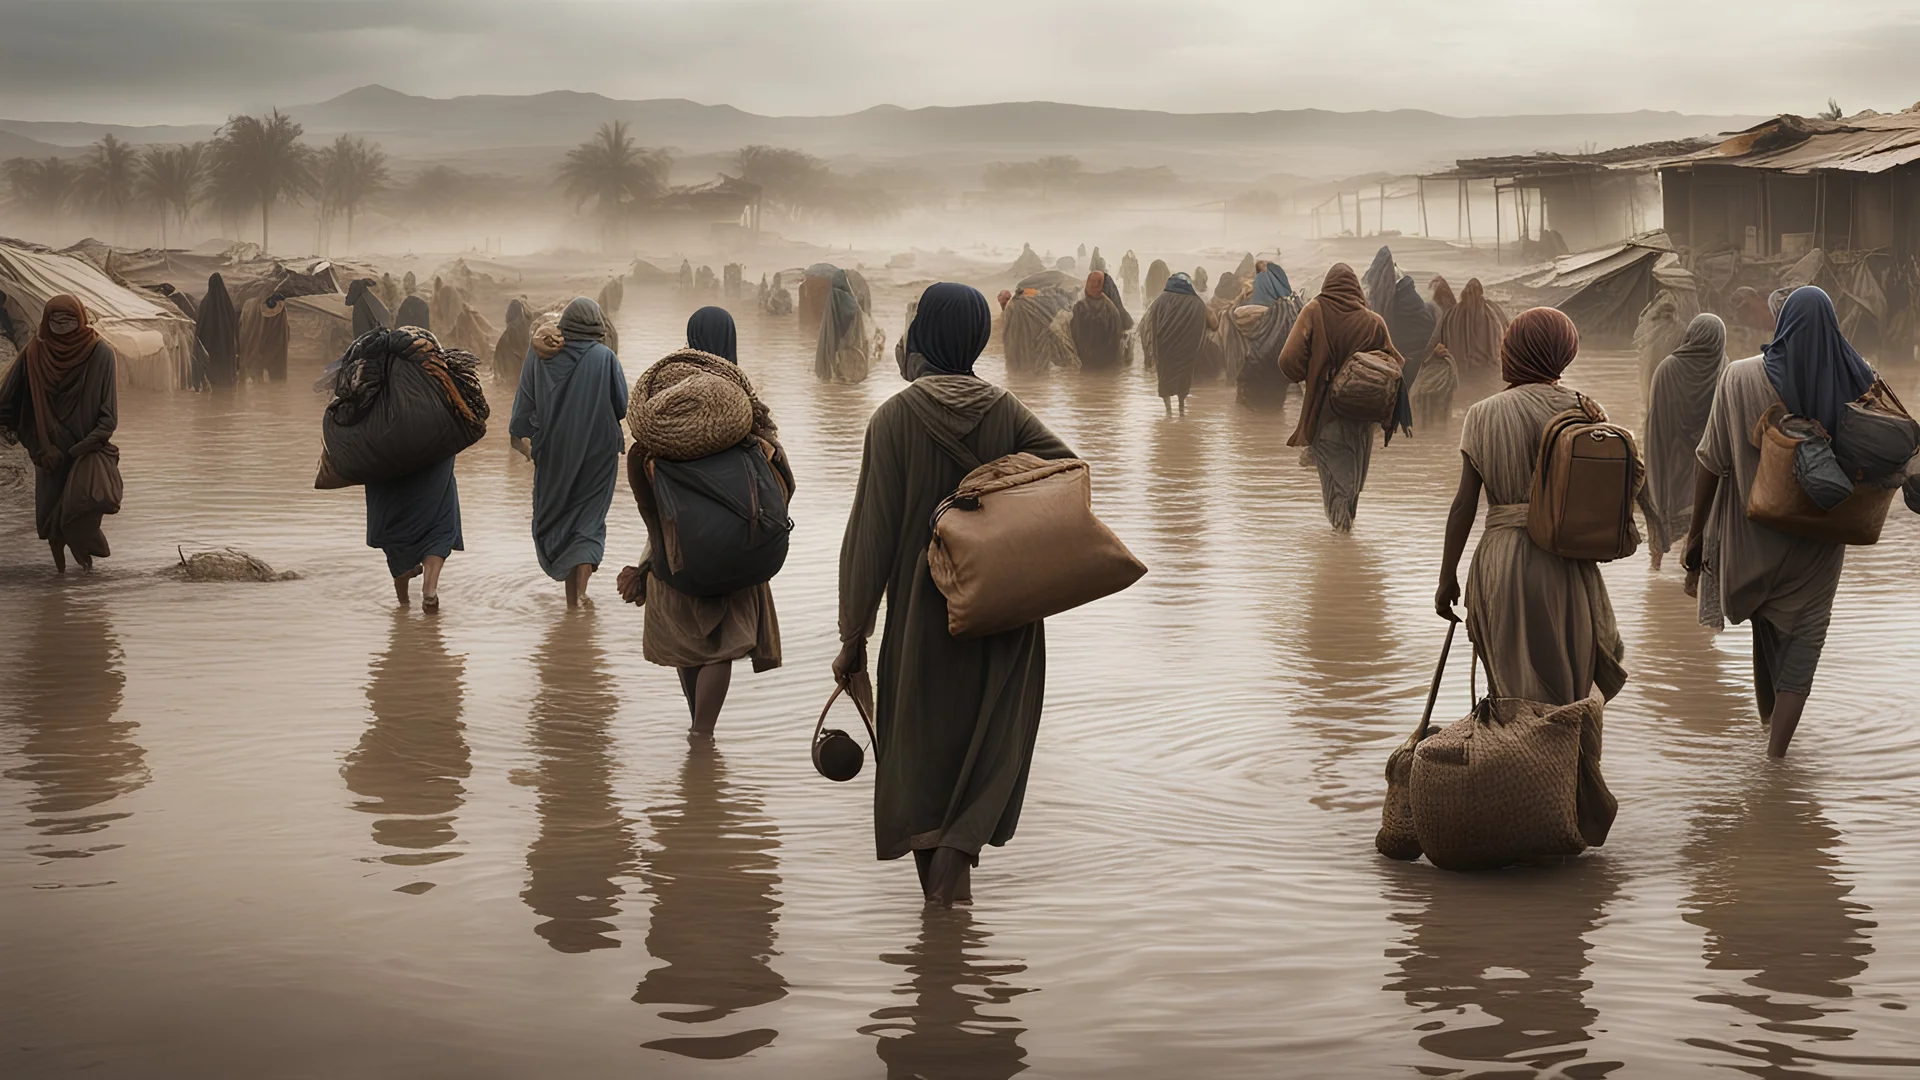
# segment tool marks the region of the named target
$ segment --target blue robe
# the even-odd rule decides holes
[[[541,568],[554,580],[563,580],[575,565],[598,565],[603,561],[607,517],[624,448],[621,424],[627,409],[627,384],[616,354],[602,343],[575,339],[547,360],[530,351],[522,371],[509,430],[510,437],[530,439],[535,472],[533,499],[532,534]]]
[[[384,550],[391,574],[396,578],[421,565],[427,556],[447,557],[454,550],[464,550],[458,490],[455,475],[455,458],[449,457],[440,463],[399,478],[366,483],[367,545]]]

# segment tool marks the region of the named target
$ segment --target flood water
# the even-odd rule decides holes
[[[820,779],[806,750],[836,652],[836,560],[868,413],[902,385],[888,367],[854,388],[814,382],[811,335],[749,315],[740,319],[743,360],[775,412],[799,477],[794,552],[775,586],[788,666],[756,677],[740,666],[714,749],[689,749],[676,675],[641,660],[639,610],[617,602],[613,571],[637,559],[645,536],[622,479],[594,609],[573,615],[535,563],[527,528],[532,471],[504,442],[510,390],[492,387],[496,430],[458,462],[467,549],[448,563],[439,615],[395,610],[381,554],[365,547],[360,493],[311,491],[322,400],[303,385],[121,398],[127,510],[107,524],[116,554],[94,576],[56,579],[21,507],[0,523],[0,1076],[144,1077],[1059,1077],[1901,1075],[1920,1072],[1920,688],[1915,679],[1920,522],[1897,505],[1880,546],[1852,550],[1819,680],[1790,761],[1769,763],[1751,702],[1745,628],[1714,639],[1697,626],[1675,564],[1653,575],[1644,557],[1604,569],[1629,647],[1630,684],[1607,711],[1607,775],[1622,808],[1608,845],[1571,865],[1469,876],[1382,860],[1372,850],[1386,756],[1417,720],[1445,628],[1430,608],[1458,432],[1433,433],[1378,453],[1353,535],[1332,535],[1282,424],[1235,408],[1228,387],[1201,387],[1184,422],[1166,422],[1146,376],[1058,376],[1015,388],[1093,466],[1098,510],[1152,570],[1129,592],[1049,621],[1049,697],[1019,836],[982,856],[972,908],[923,913],[912,863],[873,860],[869,769],[845,786]],[[185,584],[162,576],[175,551],[237,545],[302,578],[278,584]],[[641,294],[618,318],[629,377],[679,342],[687,305]],[[1631,359],[1598,353],[1567,376],[1637,428],[1641,411]],[[1454,663],[1436,719],[1466,711],[1465,664]],[[1920,381],[1906,366],[1888,373],[1904,394]],[[899,303],[875,312],[897,334]]]

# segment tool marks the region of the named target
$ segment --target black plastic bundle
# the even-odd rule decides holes
[[[341,358],[334,376],[334,394],[322,423],[328,461],[339,476],[354,484],[391,479],[440,463],[483,438],[490,413],[478,375],[478,358],[461,350],[444,350],[430,333],[416,329],[378,329],[359,337]]]

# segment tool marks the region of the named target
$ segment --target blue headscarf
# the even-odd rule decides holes
[[[1862,396],[1874,383],[1874,371],[1842,335],[1831,299],[1819,287],[1805,286],[1793,292],[1779,312],[1775,335],[1762,351],[1766,374],[1789,412],[1817,420],[1830,435],[1835,432],[1844,406]]]
[[[906,350],[908,354],[921,356],[930,370],[922,374],[972,375],[974,363],[990,341],[992,326],[991,308],[981,291],[964,284],[941,282],[928,287],[920,297],[914,318],[907,331]]]
[[[722,307],[708,305],[692,313],[687,325],[687,344],[691,348],[717,356],[738,365],[736,324],[729,312]]]
[[[1253,303],[1262,306],[1271,306],[1279,301],[1292,295],[1292,291],[1289,279],[1277,260],[1271,260],[1255,277],[1252,298]]]
[[[1188,274],[1184,272],[1176,272],[1169,277],[1162,292],[1197,296],[1196,291]]]

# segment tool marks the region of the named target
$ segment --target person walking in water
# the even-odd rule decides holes
[[[1680,346],[1660,363],[1652,378],[1643,441],[1649,493],[1668,536],[1678,537],[1690,532],[1698,451],[1726,361],[1726,326],[1719,316],[1705,312],[1693,319]]]
[[[1187,398],[1191,392],[1195,369],[1207,344],[1207,335],[1216,325],[1215,317],[1197,291],[1188,275],[1183,272],[1171,274],[1166,280],[1163,291],[1153,300],[1145,315],[1142,336],[1156,374],[1157,390],[1169,417],[1174,416],[1174,401],[1178,401],[1180,417],[1185,415]]]
[[[675,589],[656,568],[667,552],[653,489],[650,455],[640,441],[639,414],[630,405],[629,422],[635,442],[627,457],[628,481],[649,536],[649,556],[641,565],[621,571],[620,590],[624,599],[644,606],[642,652],[647,661],[676,669],[691,715],[690,738],[711,738],[730,687],[733,662],[750,658],[755,673],[778,668],[782,661],[780,634],[770,582],[720,596],[692,596]],[[732,381],[745,394],[753,412],[752,438],[758,440],[790,500],[795,486],[793,473],[769,412],[738,365],[736,325],[726,309],[709,305],[694,312],[687,325],[687,349],[665,358]]]
[[[912,384],[880,405],[868,426],[858,483],[841,550],[839,627],[843,646],[832,670],[843,687],[867,669],[867,647],[883,597],[887,612],[879,656],[876,720],[875,838],[878,858],[889,861],[912,852],[927,901],[939,906],[970,898],[970,872],[986,845],[1004,845],[1013,835],[1021,813],[1046,684],[1043,623],[980,638],[956,638],[948,632],[947,602],[930,575],[927,559],[933,510],[975,466],[1020,451],[1048,459],[1072,457],[1072,451],[1008,391],[975,376],[973,366],[992,334],[987,298],[969,286],[942,282],[925,290],[908,333],[907,377]]]
[[[1841,333],[1832,302],[1823,290],[1808,285],[1793,292],[1779,311],[1776,332],[1759,356],[1728,363],[1720,376],[1698,452],[1693,510],[1682,561],[1697,581],[1700,622],[1718,631],[1727,623],[1751,622],[1756,701],[1762,722],[1770,728],[1768,755],[1785,757],[1805,707],[1831,621],[1832,606],[1844,563],[1844,545],[1798,537],[1751,522],[1744,513],[1759,469],[1760,452],[1750,438],[1764,412],[1781,402],[1788,413],[1817,420],[1827,432],[1836,431],[1842,410],[1874,385],[1875,374]]]
[[[1357,502],[1369,471],[1375,424],[1340,417],[1329,405],[1331,382],[1342,364],[1357,352],[1382,352],[1401,359],[1391,343],[1386,322],[1369,308],[1360,282],[1349,265],[1337,263],[1328,271],[1319,294],[1303,306],[1279,355],[1282,376],[1303,386],[1303,407],[1289,446],[1308,447],[1321,481],[1324,511],[1335,531],[1350,532],[1357,512]],[[1383,425],[1390,442],[1395,421]]]
[[[0,382],[0,433],[10,442],[23,443],[35,467],[35,519],[38,536],[48,543],[57,572],[64,573],[69,550],[82,570],[91,571],[93,560],[110,555],[109,545],[101,530],[102,512],[67,513],[65,496],[76,462],[89,454],[105,452],[118,456],[110,441],[117,428],[116,358],[113,350],[90,325],[90,315],[77,297],[61,293],[47,300],[37,330]]]
[[[618,358],[603,342],[607,332],[603,314],[594,300],[578,296],[564,308],[557,327],[565,343],[550,355],[542,355],[537,340],[523,367],[508,433],[535,466],[532,530],[539,565],[553,580],[565,582],[568,607],[578,607],[585,598],[588,581],[604,557],[606,525],[624,445],[621,423],[627,411],[628,386]]]

